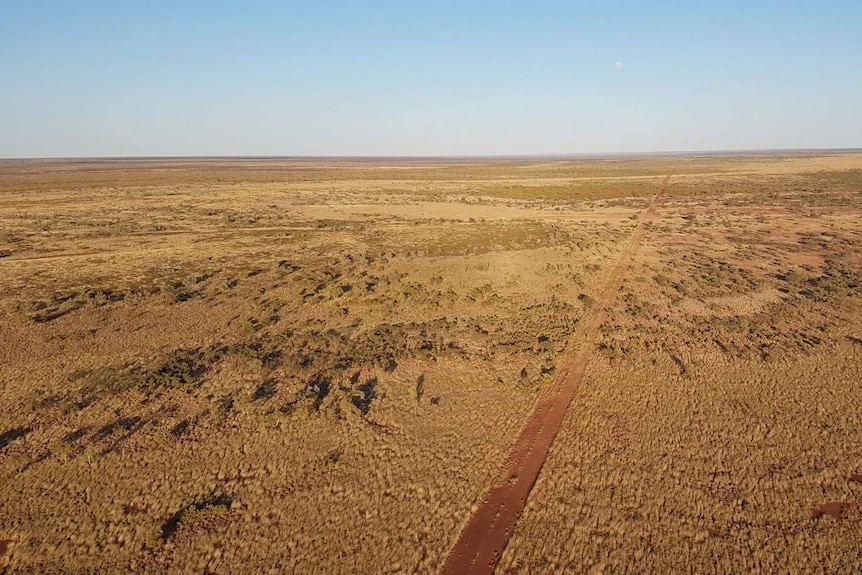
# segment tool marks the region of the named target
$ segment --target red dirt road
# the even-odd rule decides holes
[[[573,347],[551,389],[540,401],[521,432],[508,457],[504,474],[492,485],[481,504],[460,535],[444,566],[444,573],[448,575],[479,574],[492,574],[510,538],[543,465],[552,444],[561,426],[570,403],[578,389],[586,368],[599,327],[606,317],[606,311],[616,298],[631,261],[639,249],[646,225],[652,219],[665,191],[673,170],[664,179],[659,190],[640,218],[640,222],[620,256],[592,313],[587,315]]]

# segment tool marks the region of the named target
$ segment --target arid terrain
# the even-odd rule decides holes
[[[862,559],[862,152],[581,159],[414,160],[272,159],[0,160],[0,572],[21,573],[732,573],[859,573]]]

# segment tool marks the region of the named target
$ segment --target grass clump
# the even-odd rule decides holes
[[[213,495],[204,499],[188,505],[171,516],[163,525],[161,531],[162,540],[166,541],[171,538],[181,529],[193,529],[199,527],[206,527],[217,522],[229,513],[233,500],[232,496],[224,495]]]

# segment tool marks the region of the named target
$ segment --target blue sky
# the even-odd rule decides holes
[[[0,157],[180,155],[455,155],[570,153],[862,146],[862,2],[736,2],[466,2],[238,2],[0,1]]]

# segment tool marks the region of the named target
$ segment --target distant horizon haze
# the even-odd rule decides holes
[[[661,158],[696,158],[750,156],[774,156],[862,154],[862,147],[857,148],[796,148],[752,149],[696,150],[667,150],[640,152],[554,153],[503,154],[427,155],[254,155],[144,155],[122,156],[32,156],[0,157],[0,162],[31,161],[94,161],[197,161],[266,160],[327,161],[447,161],[536,161],[615,160]]]

